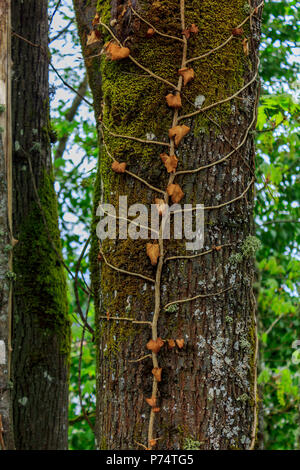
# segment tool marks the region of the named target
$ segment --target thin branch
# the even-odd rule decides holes
[[[191,170],[182,170],[175,173],[176,175],[187,174],[193,174],[203,170],[214,166],[223,162],[229,158],[240,149],[244,145],[247,140],[250,131],[255,121],[255,116],[253,116],[253,118],[244,136],[244,137],[240,143],[237,147],[234,147],[234,149],[222,158],[216,161]]]
[[[215,48],[210,50],[203,54],[197,57],[192,58],[187,60],[187,64],[197,60],[200,60],[208,56],[222,48],[230,42],[234,37],[232,34],[228,39],[221,44]],[[236,28],[240,28],[249,20],[250,20],[255,13],[255,8],[248,17],[241,23],[237,26],[236,27]],[[256,7],[259,9],[264,6],[264,1],[263,1]]]
[[[184,42],[183,39],[178,37],[166,34],[161,32],[154,26],[139,14],[132,6],[131,4],[130,7],[133,13],[146,24],[151,28],[159,35],[163,37],[164,37],[182,42]]]
[[[156,79],[162,82],[176,90],[178,90],[176,86],[176,85],[161,77],[156,74],[149,69],[145,67],[140,63],[130,54],[129,53],[128,57],[134,64],[146,72],[151,76]],[[122,43],[119,40],[107,25],[101,21],[99,21],[99,25],[103,26],[110,34],[120,47],[123,47]],[[93,56],[89,56],[89,58],[93,58],[101,55],[102,53]]]
[[[133,363],[140,362],[149,357],[153,357],[152,356],[151,354],[148,354],[138,359],[132,360],[128,360],[128,362]]]
[[[90,297],[89,297],[85,316],[84,317],[84,326],[82,332],[80,344],[79,362],[78,365],[78,388],[80,405],[84,418],[88,424],[94,434],[94,427],[92,424],[83,404],[83,400],[81,388],[81,370],[82,360],[83,346],[85,331],[85,325],[87,322],[87,318],[89,309],[90,301]]]
[[[106,316],[98,316],[98,318],[103,319],[110,321],[110,320],[121,321],[128,321],[134,324],[147,324],[151,326],[153,324],[149,321],[138,321],[134,319],[125,317]]]
[[[250,182],[246,188],[240,195],[235,198],[231,200],[218,205],[212,206],[205,206],[204,205],[203,210],[209,210],[218,209],[227,205],[231,204],[244,197],[244,196],[248,191],[254,182],[255,180],[253,177]],[[177,213],[188,212],[193,211],[199,209],[196,207],[191,207],[193,208],[182,209],[176,210],[171,213],[172,215]]]
[[[126,170],[123,172],[138,180],[151,189],[156,192],[158,192],[164,194],[165,194],[165,191],[162,190],[153,186],[145,180],[133,173],[128,170]],[[105,147],[106,151],[108,155],[113,161],[117,161],[113,156],[108,149],[108,147],[104,139],[104,136],[102,128],[101,129],[103,143]]]
[[[255,73],[252,79],[245,85],[235,93],[229,97],[226,98],[200,109],[191,113],[185,115],[179,116],[178,121],[189,118],[204,112],[217,106],[223,104],[232,100],[236,97],[251,85],[257,78],[258,74],[259,60],[257,62],[257,68]]]
[[[168,257],[164,259],[164,262],[171,261],[169,260],[186,259],[192,259],[203,256],[212,252],[217,251],[216,248],[216,247],[201,253],[193,255],[181,255]],[[230,243],[228,244],[220,245],[218,248],[220,249],[227,246],[232,246],[232,244]]]
[[[100,125],[102,125],[113,137],[122,138],[148,144],[152,144],[161,146],[165,146],[170,147],[170,144],[166,142],[163,142],[145,139],[138,138],[133,136],[123,135],[117,134],[113,132],[105,125],[103,121],[100,121]]]
[[[62,1],[63,0],[58,0],[53,12],[50,19],[49,24],[49,29],[50,29],[52,22],[56,13],[57,12],[60,5]]]
[[[170,302],[163,307],[164,310],[166,310],[169,306],[184,303],[189,302],[197,299],[200,298],[214,297],[215,296],[220,295],[232,289],[234,287],[229,287],[220,291],[208,294],[200,294],[195,296],[191,298],[181,299],[174,301]]]
[[[108,262],[100,245],[99,250],[100,248],[100,252],[103,257],[104,261],[111,269],[115,270],[120,273],[140,278],[148,281],[152,283],[153,283],[156,281],[153,279],[138,273],[132,272],[119,268],[118,268],[115,266],[114,266]]]
[[[75,267],[74,286],[75,299],[76,301],[78,312],[83,323],[86,329],[94,336],[94,332],[93,328],[89,325],[82,311],[82,310],[79,297],[78,286],[78,275],[80,268],[81,262],[85,252],[90,242],[91,237],[89,237],[85,243],[85,244],[82,250],[78,259]],[[90,293],[89,296],[90,298]]]

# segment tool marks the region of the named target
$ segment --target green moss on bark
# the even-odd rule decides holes
[[[70,348],[70,322],[68,316],[67,290],[64,270],[49,240],[48,233],[55,244],[58,252],[62,252],[59,233],[57,226],[58,215],[56,197],[53,186],[53,179],[45,172],[39,191],[39,196],[47,223],[46,229],[39,207],[34,203],[19,231],[19,243],[15,246],[14,269],[19,281],[15,295],[26,298],[24,315],[30,316],[40,329],[42,334],[54,335],[59,339],[61,352],[68,356]]]

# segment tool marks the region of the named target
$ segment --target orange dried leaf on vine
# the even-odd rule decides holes
[[[168,342],[168,347],[171,349],[175,347],[175,343],[174,339],[169,339],[167,340]]]
[[[160,215],[164,215],[166,211],[167,207],[167,205],[164,201],[164,200],[159,198],[155,198],[155,203],[157,210],[159,214]]]
[[[157,441],[155,439],[151,439],[149,442],[149,443],[151,447],[155,447],[157,445]]]
[[[150,339],[147,344],[146,347],[154,353],[157,354],[160,350],[164,344],[164,342],[161,338],[157,338],[157,340]]]
[[[110,317],[110,314],[108,310],[106,313],[107,320],[108,319],[109,321]]]
[[[199,32],[199,30],[198,26],[197,26],[194,24],[192,24],[189,29],[191,33],[196,34],[200,33]]]
[[[154,376],[157,382],[161,382],[161,380],[162,368],[158,368],[156,367],[152,369],[152,373]]]
[[[191,38],[190,37],[190,29],[189,28],[182,31],[182,36],[183,34],[186,38],[187,39]]]
[[[127,58],[130,54],[130,52],[129,48],[120,46],[116,43],[116,42],[112,41],[110,42],[105,44],[104,48],[106,56],[111,60],[119,60]]]
[[[178,146],[181,141],[184,137],[186,135],[189,133],[190,129],[188,126],[184,125],[178,125],[171,128],[168,133],[169,137],[170,138],[174,138],[175,142],[175,145]]]
[[[218,251],[220,251],[222,247],[220,246],[215,246],[215,250]]]
[[[176,339],[176,343],[179,348],[182,349],[184,346],[184,339]]]
[[[156,407],[152,408],[152,410],[155,414],[156,413],[160,412],[160,408],[159,407]]]
[[[180,94],[178,92],[175,96],[173,93],[169,93],[165,98],[166,98],[167,105],[172,108],[178,109],[182,107],[182,103]]]
[[[242,42],[244,54],[247,56],[249,55],[249,42],[247,38],[244,38]]]
[[[100,17],[98,13],[97,12],[92,22],[93,27],[94,26],[99,25],[100,21]]]
[[[146,33],[146,37],[148,38],[152,37],[155,33],[155,30],[152,28],[148,28],[147,32]]]
[[[157,264],[158,258],[160,254],[159,245],[157,244],[147,243],[146,248],[146,252],[148,256],[150,259],[152,265],[154,266]]]
[[[182,76],[183,78],[184,86],[190,82],[190,81],[194,79],[195,74],[193,69],[191,68],[184,67],[184,68],[178,70],[178,74]]]
[[[160,156],[166,168],[168,173],[174,173],[177,167],[178,161],[177,157],[174,155],[169,155],[165,153],[161,153]]]
[[[89,46],[95,43],[100,41],[101,39],[101,33],[97,30],[93,30],[88,34],[87,38],[87,41],[86,45]]]
[[[167,192],[170,197],[171,197],[173,203],[179,203],[180,201],[184,196],[184,194],[181,188],[178,184],[169,184],[167,188]]]
[[[150,397],[152,398],[145,398],[146,402],[152,407],[155,407],[156,405],[156,398],[154,397]]]
[[[232,35],[236,37],[241,36],[242,36],[244,32],[243,28],[236,28],[232,29]]]
[[[114,161],[111,166],[112,170],[117,173],[124,173],[126,169],[126,164],[125,162],[119,163],[118,161]]]
[[[97,256],[98,261],[101,262],[103,258],[101,252],[99,252]]]

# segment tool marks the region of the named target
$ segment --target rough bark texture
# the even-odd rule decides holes
[[[249,236],[253,229],[253,185],[245,196],[219,209],[205,211],[205,239],[203,251],[219,245],[231,245],[192,260],[167,261],[163,267],[161,290],[161,304],[231,288],[226,293],[177,305],[173,312],[160,311],[157,334],[162,338],[184,338],[186,347],[169,349],[165,346],[159,353],[159,366],[163,368],[163,378],[158,388],[160,412],[155,419],[155,437],[159,438],[157,449],[178,449],[194,447],[200,449],[246,449],[253,445],[256,417],[255,356],[255,304],[252,290],[254,242]],[[110,315],[151,321],[154,311],[154,290],[152,284],[114,271],[97,259],[98,243],[94,230],[98,219],[95,215],[92,229],[94,238],[91,256],[93,282],[96,295],[97,357],[97,417],[96,432],[99,449],[138,449],[137,442],[146,445],[150,410],[144,398],[152,396],[152,358],[135,363],[128,361],[147,355],[146,343],[151,337],[150,326],[103,320],[99,317],[109,311]],[[129,59],[114,62],[101,58],[88,58],[101,50],[101,43],[86,47],[86,40],[96,8],[105,24],[117,19],[114,30],[120,40],[130,36],[126,44],[130,48],[132,56],[158,75],[175,84],[178,79],[177,70],[181,67],[182,43],[156,35],[146,38],[148,26],[123,9],[127,2],[102,0],[96,1],[74,0],[79,31],[95,105],[96,118],[103,110],[103,123],[115,133],[151,139],[168,142],[168,130],[172,124],[173,113],[166,105],[165,97],[172,89],[135,66]],[[206,206],[219,205],[240,196],[251,181],[254,171],[254,144],[250,126],[254,127],[258,85],[255,79],[237,98],[181,122],[191,127],[191,131],[176,150],[179,161],[178,170],[196,168],[221,159],[246,138],[243,147],[221,163],[197,173],[175,177],[186,195],[181,203],[202,203]],[[245,22],[243,35],[230,41],[226,46],[201,60],[190,63],[195,72],[195,79],[183,91],[181,116],[195,111],[192,103],[205,97],[204,107],[230,96],[250,81],[256,70],[256,55],[260,35],[258,17],[253,16],[251,22]],[[188,58],[198,56],[224,42],[231,34],[232,30],[249,15],[250,7],[244,0],[192,0],[185,2],[185,21],[187,26],[193,23],[199,27],[199,34],[188,40]],[[126,161],[130,170],[161,189],[166,189],[168,177],[159,155],[166,148],[113,137],[104,131],[109,150],[118,161]],[[118,205],[118,195],[128,195],[128,205],[138,202],[150,205],[158,195],[127,175],[116,175],[111,170],[111,160],[102,146],[100,154],[98,178],[95,189],[95,209],[100,200]],[[109,260],[114,266],[155,278],[157,267],[152,267],[146,255],[146,240],[127,240],[104,242],[104,250]],[[161,32],[181,37],[179,0],[133,2],[134,8]],[[163,243],[167,257],[184,253],[184,243],[175,240]],[[249,38],[250,56],[245,55],[241,41],[244,37]],[[104,43],[112,38],[102,29]]]
[[[53,186],[49,132],[48,72],[48,29],[47,0],[15,0],[12,6],[12,25],[14,33],[12,42],[13,66],[12,98],[13,104],[13,143],[14,233],[19,242],[14,253],[14,270],[17,277],[14,289],[13,358],[14,405],[14,423],[17,449],[67,449],[68,400],[68,383],[70,327],[68,318],[66,284],[64,270],[51,244],[56,246],[57,253],[61,251],[58,226],[57,202]],[[35,182],[39,196],[36,196],[33,182]],[[39,198],[42,208],[42,212],[37,202]],[[26,40],[39,46],[30,45]],[[31,163],[31,172],[28,157]]]

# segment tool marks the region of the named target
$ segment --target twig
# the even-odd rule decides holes
[[[134,64],[146,72],[151,76],[156,79],[162,82],[176,90],[178,90],[177,89],[176,85],[161,77],[156,74],[149,69],[145,67],[140,63],[130,54],[129,53],[128,57]],[[118,39],[107,25],[101,21],[99,21],[99,25],[103,26],[110,34],[120,47],[123,47],[122,43]],[[96,57],[101,55],[101,53],[94,56],[92,56],[88,57],[91,58]]]
[[[221,44],[215,48],[210,50],[203,54],[197,57],[191,58],[187,60],[187,64],[197,60],[200,60],[210,55],[218,50],[222,48],[230,42],[234,37],[232,34],[228,39]],[[250,20],[255,13],[255,12],[254,8],[253,10],[249,16],[241,23],[235,28],[240,28],[249,20]],[[264,6],[264,1],[262,1],[257,7],[258,9]]]
[[[132,272],[119,268],[118,268],[115,266],[114,266],[108,262],[101,247],[100,243],[99,242],[100,247],[99,247],[101,255],[103,256],[104,261],[111,269],[115,270],[120,273],[140,278],[148,281],[153,283],[156,281],[153,279],[138,273]]]
[[[249,133],[255,121],[255,116],[253,116],[253,118],[240,144],[230,152],[222,158],[216,161],[191,170],[184,170],[178,171],[175,173],[176,175],[187,174],[193,174],[203,170],[214,166],[221,163],[226,160],[239,150],[245,143],[246,142],[249,135]]]
[[[163,307],[164,311],[165,310],[170,306],[172,305],[179,304],[189,302],[197,299],[200,298],[214,297],[215,296],[220,295],[232,289],[234,287],[229,287],[220,291],[208,294],[200,294],[193,297],[184,299],[180,299],[175,301],[170,302]]]
[[[106,316],[98,316],[98,318],[103,319],[105,319],[109,321],[111,320],[120,321],[128,321],[133,323],[134,324],[146,324],[151,325],[153,324],[149,321],[138,321],[134,319],[125,317]]]
[[[255,446],[256,438],[256,431],[258,418],[257,414],[258,412],[257,408],[258,404],[257,389],[257,370],[258,348],[258,334],[257,330],[256,309],[256,301],[254,293],[252,291],[253,307],[253,317],[255,336],[255,345],[253,363],[254,374],[253,383],[254,406],[254,417],[251,436],[251,442],[249,450],[254,450]]]
[[[212,206],[205,206],[204,205],[203,210],[211,210],[218,209],[227,205],[229,205],[244,197],[244,196],[248,191],[254,182],[255,181],[253,177],[250,182],[246,188],[240,195],[235,198],[231,200],[218,205]],[[172,215],[177,213],[188,212],[192,211],[197,210],[197,207],[191,207],[193,208],[182,209],[176,210],[171,213]]]
[[[184,259],[191,259],[203,256],[212,252],[217,251],[216,248],[212,248],[212,249],[206,251],[198,254],[192,255],[180,255],[168,257],[164,259],[164,262],[171,261],[169,260]],[[228,244],[220,245],[218,248],[220,249],[227,246],[231,246],[232,244],[230,243]]]
[[[156,192],[158,192],[164,194],[165,194],[165,191],[160,189],[153,186],[145,180],[137,175],[128,170],[126,170],[123,172],[138,180],[151,189]],[[104,135],[102,129],[101,130],[103,143],[105,147],[106,151],[108,155],[113,161],[117,161],[113,156],[108,149],[107,145],[104,139]]]
[[[81,262],[85,252],[90,242],[91,236],[90,236],[85,243],[85,244],[76,263],[75,269],[74,284],[74,290],[75,296],[78,312],[83,323],[86,329],[94,336],[94,332],[93,328],[89,325],[82,311],[82,310],[79,297],[78,286],[78,275],[80,268]],[[90,298],[90,293],[89,296]]]
[[[152,144],[161,146],[165,146],[170,147],[170,144],[166,142],[161,142],[147,139],[143,139],[132,136],[124,135],[117,134],[113,132],[105,125],[103,121],[100,121],[100,125],[102,125],[113,137],[122,138],[148,144]]]
[[[132,363],[139,362],[149,357],[153,357],[152,356],[151,354],[148,354],[138,359],[134,360],[129,360],[128,362]]]
[[[133,13],[146,24],[151,28],[159,35],[163,37],[164,37],[182,42],[184,42],[183,39],[178,37],[166,34],[161,32],[154,26],[139,14],[132,6],[131,4],[130,7]]]
[[[251,85],[257,78],[258,74],[259,60],[257,62],[257,68],[255,73],[252,79],[245,85],[235,93],[229,97],[226,98],[207,106],[203,108],[198,109],[198,110],[188,114],[180,116],[178,119],[178,121],[189,118],[204,112],[217,106],[225,103],[232,100],[236,97]]]

